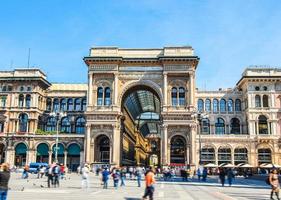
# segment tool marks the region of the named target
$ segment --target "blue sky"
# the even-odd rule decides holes
[[[31,48],[31,66],[38,66],[46,72],[50,81],[55,82],[87,82],[87,69],[81,58],[88,55],[90,46],[116,46],[130,48],[160,47],[172,45],[192,45],[197,56],[201,57],[197,72],[197,87],[203,89],[212,89],[233,87],[238,80],[246,66],[253,65],[263,65],[280,66],[281,60],[281,2],[277,0],[209,0],[129,0],[125,1],[119,0],[91,0],[87,1],[79,0],[47,0],[43,1],[33,0],[11,0],[0,2],[0,70],[10,70],[14,68],[27,66],[28,48]]]

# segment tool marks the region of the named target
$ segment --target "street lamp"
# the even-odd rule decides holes
[[[59,132],[59,122],[61,119],[62,118],[66,116],[67,116],[65,112],[54,112],[50,113],[50,116],[55,117],[56,121],[56,142],[55,146],[56,144],[55,149],[55,161],[57,164],[58,160],[58,148]]]
[[[204,113],[203,113],[200,111],[196,112],[195,111],[192,115],[192,117],[196,118],[198,120],[199,124],[199,129],[198,133],[199,137],[199,165],[201,165],[202,158],[201,153],[201,137],[202,125],[202,121],[203,119],[207,119],[208,118],[208,114]]]

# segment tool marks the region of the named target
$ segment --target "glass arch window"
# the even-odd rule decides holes
[[[77,118],[75,125],[75,132],[78,134],[84,134],[85,132],[85,122],[86,122],[84,118],[82,117],[78,117],[80,118]]]
[[[56,131],[56,118],[54,117],[49,117],[47,120],[46,127],[46,131],[51,132]]]
[[[97,105],[103,105],[103,88],[101,87],[99,87],[97,91]]]
[[[263,107],[269,107],[268,95],[263,95]]]
[[[185,139],[181,136],[174,136],[171,140],[170,158],[170,162],[173,163],[185,163],[186,147],[186,143]]]
[[[67,101],[67,110],[69,111],[73,111],[73,99],[71,98],[70,97]]]
[[[233,106],[233,101],[234,100],[230,99],[228,101],[228,112],[233,112],[234,111]]]
[[[31,96],[32,95],[28,94],[26,96],[26,108],[30,108],[31,104]]]
[[[214,99],[213,102],[213,111],[214,113],[218,113],[219,111],[219,101],[216,99]]]
[[[268,128],[267,119],[264,115],[260,115],[258,119],[258,128],[259,134],[268,134]]]
[[[220,102],[220,111],[222,112],[226,112],[226,100],[225,99],[221,99]]]
[[[204,147],[203,149],[202,147],[201,154],[201,163],[204,164],[212,163],[215,164],[215,149],[212,147]]]
[[[219,165],[225,163],[225,164],[230,163],[231,163],[231,149],[227,147],[220,147],[218,150],[218,163]]]
[[[47,111],[51,111],[52,105],[52,100],[49,98],[47,98],[46,105],[46,109]]]
[[[74,108],[75,111],[80,111],[81,109],[81,100],[82,99],[79,98],[75,99]]]
[[[185,106],[186,102],[185,101],[185,89],[182,87],[180,87],[179,90],[179,105],[181,106]]]
[[[255,107],[261,107],[261,99],[260,95],[256,95],[255,98]]]
[[[64,117],[63,119],[62,117],[61,124],[61,132],[64,133],[70,133],[71,131],[71,125],[70,121],[68,117]]]
[[[198,99],[197,106],[197,108],[199,112],[203,112],[204,110],[204,101],[202,99]]]
[[[110,159],[110,140],[107,136],[103,135],[101,135],[96,139],[95,144],[96,144],[95,149],[96,154],[95,155],[95,161],[97,162],[101,162],[108,163]]]
[[[240,134],[240,120],[236,118],[232,118],[231,121],[231,125],[230,123],[231,128],[231,132],[229,133],[234,134]]]
[[[55,112],[59,112],[59,99],[55,98],[53,101],[53,111]]]
[[[205,102],[205,111],[207,112],[211,112],[211,100],[210,99],[206,99]]]
[[[235,102],[235,110],[236,112],[240,112],[242,110],[241,107],[241,100],[240,99],[236,99]]]
[[[86,109],[87,102],[85,98],[83,98],[82,101],[82,105],[81,110],[83,111],[87,110]]]
[[[109,106],[107,105],[111,105],[111,91],[109,87],[106,87],[105,90],[105,94],[104,105]]]
[[[19,116],[19,132],[27,132],[28,126],[28,115],[24,113],[21,113]]]
[[[210,123],[209,119],[202,119],[202,124],[201,122],[202,129],[201,127],[202,134],[210,134]]]
[[[61,98],[60,110],[62,111],[66,111],[67,109],[67,101],[64,97],[62,100]]]
[[[215,124],[215,133],[219,135],[225,134],[225,123],[223,119],[221,118],[217,118],[217,120]]]
[[[172,102],[172,106],[177,106],[178,102],[177,104],[177,88],[173,87],[172,89],[171,96]]]
[[[258,149],[258,164],[260,165],[264,163],[270,163],[272,162],[271,149],[267,148],[261,148],[263,149]]]
[[[248,163],[248,153],[247,148],[236,148],[234,151],[234,164],[237,165],[241,163]]]
[[[19,96],[19,107],[22,108],[23,108],[24,104],[24,96],[25,95],[21,94]]]

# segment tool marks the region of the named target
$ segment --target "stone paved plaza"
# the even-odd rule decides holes
[[[93,199],[136,200],[140,199],[143,194],[144,187],[138,188],[136,181],[126,181],[126,187],[115,189],[111,186],[113,185],[112,180],[110,180],[110,186],[108,190],[102,189],[100,179],[92,174],[91,177],[91,186],[88,190],[84,189],[81,189],[81,179],[79,175],[73,174],[68,175],[66,180],[61,181],[61,188],[47,188],[46,178],[37,180],[36,175],[30,175],[29,181],[20,179],[20,174],[13,174],[10,183],[11,191],[10,189],[8,199],[13,200],[21,200],[25,199],[36,200],[65,199],[69,200],[88,199]],[[262,181],[247,180],[240,178],[236,179],[233,187],[221,187],[216,178],[211,178],[205,183],[200,183],[195,180],[187,182],[164,182],[158,181],[156,187],[155,200],[165,199],[170,200],[174,199],[203,200],[215,200],[219,199],[230,200],[235,199],[244,200],[248,199],[257,200],[266,200],[270,191],[268,186]]]

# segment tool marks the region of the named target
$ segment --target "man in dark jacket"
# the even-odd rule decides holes
[[[9,165],[7,163],[3,163],[1,166],[2,170],[0,173],[0,199],[2,200],[6,200],[7,198],[8,188],[8,184],[10,177]]]

